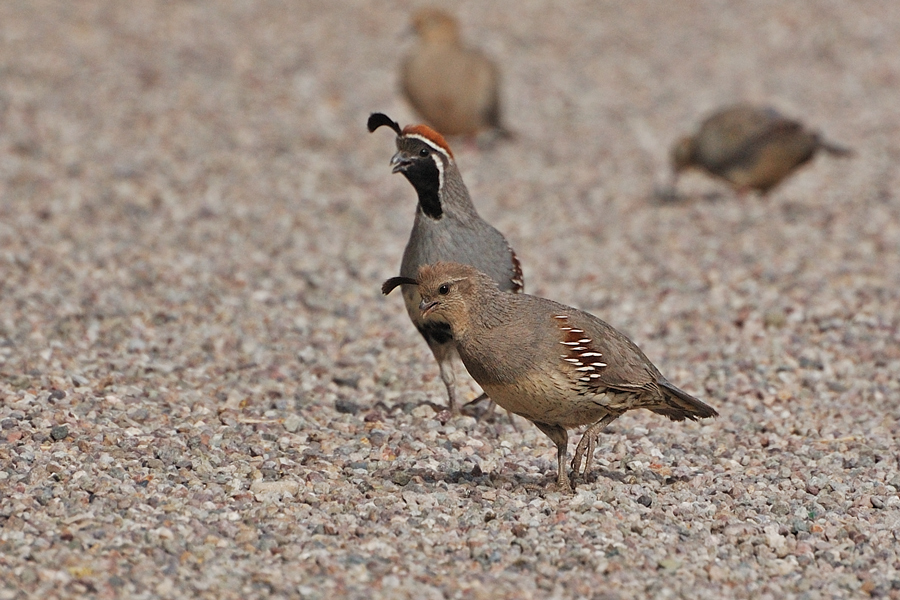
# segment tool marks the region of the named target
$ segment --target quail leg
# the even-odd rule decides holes
[[[448,407],[451,414],[455,415],[459,413],[459,409],[456,402],[455,375],[452,360],[446,359],[439,362],[440,371],[442,380],[448,392]]]
[[[586,453],[585,465],[582,473],[582,478],[586,477],[591,468],[594,453],[598,436],[606,426],[616,419],[619,415],[610,413],[589,427],[583,435],[576,448],[572,463],[573,472],[577,475],[579,474],[582,461]]]
[[[448,396],[448,404],[449,412],[454,416],[460,413],[456,401],[455,374],[453,360],[455,353],[453,343],[440,343],[427,340],[438,364],[440,371],[441,378],[447,390]]]
[[[551,439],[557,445],[558,465],[557,487],[561,491],[570,493],[574,491],[569,479],[566,468],[566,459],[568,439],[568,435],[566,429],[560,426],[536,422],[535,425]]]

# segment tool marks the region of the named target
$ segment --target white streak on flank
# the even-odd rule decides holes
[[[582,359],[603,357],[602,353],[594,351],[588,345],[593,341],[588,337],[581,337],[576,341],[559,341],[560,344],[568,347],[570,355],[559,355],[563,360],[575,366],[575,371],[585,373],[585,376],[578,378],[579,381],[591,383],[594,380],[601,378],[601,375],[594,372],[599,368],[608,367],[607,363],[596,361],[586,366]],[[572,327],[559,326],[559,330],[566,332],[570,332],[575,335],[585,335],[584,330]],[[565,315],[555,315],[553,319],[565,320],[569,318]]]

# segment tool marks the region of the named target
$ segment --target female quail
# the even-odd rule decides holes
[[[403,276],[387,280],[381,290],[386,294],[399,285],[418,291],[418,318],[427,326],[446,327],[452,335],[461,358],[469,373],[498,405],[533,422],[556,444],[558,459],[557,486],[562,490],[572,490],[565,465],[569,429],[590,424],[578,445],[571,465],[577,476],[586,452],[585,474],[589,471],[597,437],[604,427],[629,409],[645,408],[676,421],[718,416],[714,409],[671,384],[632,341],[605,322],[585,312],[534,295],[501,293],[492,278],[468,265],[448,263],[421,266],[416,279]]]
[[[413,27],[420,38],[401,66],[401,85],[403,93],[415,109],[427,122],[444,135],[474,135],[484,130],[494,129],[503,135],[507,133],[500,120],[500,75],[496,65],[478,50],[466,47],[461,43],[458,23],[451,15],[437,8],[426,8],[418,11],[413,18]]]
[[[672,167],[676,178],[685,169],[693,167],[725,180],[740,192],[755,190],[766,194],[800,166],[811,160],[819,149],[836,156],[846,156],[852,154],[850,150],[824,141],[818,133],[807,130],[801,123],[784,117],[772,108],[739,104],[724,109],[712,115],[702,122],[696,135],[683,138],[672,148]]]

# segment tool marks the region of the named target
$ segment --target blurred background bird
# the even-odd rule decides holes
[[[460,135],[473,136],[486,131],[492,131],[503,137],[510,137],[510,132],[501,122],[500,93],[500,73],[495,63],[477,49],[462,45],[458,22],[453,16],[438,8],[422,8],[415,13],[411,25],[419,39],[401,65],[401,88],[406,98],[423,119],[443,135],[452,136]]]
[[[696,134],[680,139],[672,149],[671,158],[674,179],[673,190],[679,174],[689,168],[696,168],[729,182],[741,195],[752,189],[765,195],[798,168],[812,159],[820,149],[834,156],[850,156],[851,150],[825,141],[818,133],[805,128],[802,123],[785,117],[772,108],[738,104],[723,109],[711,115],[702,122]]]

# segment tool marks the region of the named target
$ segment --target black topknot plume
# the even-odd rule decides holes
[[[403,284],[416,285],[419,283],[414,279],[406,277],[393,277],[385,281],[382,287],[382,294],[387,295],[395,288]]]
[[[381,126],[387,126],[394,130],[398,136],[402,135],[402,131],[398,123],[394,121],[384,114],[382,113],[371,113],[368,119],[367,124],[369,132],[373,132]]]

